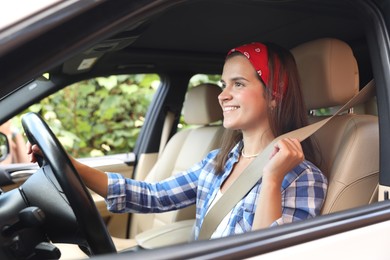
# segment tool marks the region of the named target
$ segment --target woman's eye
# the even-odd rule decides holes
[[[236,82],[235,85],[236,87],[240,87],[244,86],[242,83],[238,82]]]

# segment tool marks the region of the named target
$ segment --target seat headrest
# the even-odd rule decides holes
[[[208,83],[209,84],[201,84],[190,89],[187,93],[186,98],[184,103],[183,112],[184,119],[186,123],[196,125],[206,125],[223,119],[223,113],[218,101],[218,96],[221,92],[221,88],[217,85]]]
[[[359,76],[357,62],[349,45],[344,42],[337,39],[328,38],[324,38],[302,44],[292,49],[291,51],[296,61],[301,81],[301,86],[305,102],[308,109],[315,109],[335,106],[344,104],[356,94],[359,90]]]

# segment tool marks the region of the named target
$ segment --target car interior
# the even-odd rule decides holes
[[[219,146],[223,128],[221,124],[222,116],[222,111],[219,106],[218,100],[217,96],[221,93],[221,89],[218,85],[210,84],[201,84],[190,89],[187,94],[184,104],[183,111],[184,120],[188,123],[197,127],[180,131],[171,138],[162,151],[152,169],[146,173],[138,171],[135,173],[136,179],[152,182],[156,182],[162,180],[187,169],[204,158],[208,152],[215,149]],[[184,221],[187,220],[194,220],[195,212],[195,205],[184,209],[164,213],[152,214],[133,214],[131,222],[131,232],[130,237],[135,237],[139,234],[150,229],[159,227],[176,222],[184,220],[181,225],[180,229],[192,229],[193,221]],[[146,245],[146,240],[153,239],[148,237],[142,238],[138,237],[138,243],[142,243],[146,247],[152,247]],[[120,246],[117,240],[113,240],[119,248],[124,248],[130,244],[127,240],[123,241],[125,246]],[[169,235],[171,241],[177,238],[180,243],[181,236],[176,235]],[[159,242],[168,243],[167,238]],[[187,240],[190,240],[190,233],[188,233]],[[180,227],[176,224],[175,231]]]
[[[379,137],[377,116],[364,112],[360,113],[368,103],[360,104],[363,108],[357,113],[350,111],[339,116],[315,133],[315,140],[319,150],[320,157],[320,168],[326,175],[329,182],[327,198],[322,210],[322,215],[366,205],[378,201],[379,155]],[[342,41],[332,38],[322,38],[297,46],[291,50],[296,60],[301,78],[303,93],[308,110],[315,110],[321,108],[342,106],[359,92],[359,73],[356,60],[349,45]],[[183,109],[184,118],[188,122],[202,127],[179,132],[172,137],[159,155],[153,168],[146,173],[136,172],[136,177],[145,176],[142,180],[154,182],[164,179],[186,169],[201,159],[209,151],[217,148],[223,128],[219,125],[211,125],[217,121],[221,122],[222,116],[217,99],[220,89],[217,85],[209,84],[203,84],[190,89],[187,94]],[[137,245],[147,249],[151,249],[178,243],[184,243],[190,241],[195,209],[191,207],[183,210],[157,214],[133,214],[131,221],[131,237],[136,239],[113,238],[117,250],[126,250]],[[316,122],[327,116],[312,114],[310,118],[310,122]],[[360,152],[364,148],[369,156]]]
[[[133,157],[124,163],[121,157],[84,158],[79,160],[103,171],[113,171],[138,180],[156,182],[187,169],[200,160],[210,151],[220,147],[220,138],[224,130],[222,124],[223,117],[217,97],[221,91],[220,87],[212,82],[204,82],[188,89],[190,77],[197,74],[220,75],[227,50],[239,44],[249,41],[268,41],[278,43],[292,52],[299,71],[304,100],[307,106],[310,124],[329,117],[368,84],[374,84],[370,53],[362,19],[351,6],[349,2],[333,0],[328,2],[304,0],[294,1],[235,0],[218,1],[173,1],[169,3],[154,3],[155,12],[146,10],[138,15],[131,13],[139,7],[136,2],[129,8],[124,0],[118,3],[134,16],[133,20],[119,11],[106,21],[99,21],[97,13],[92,19],[96,24],[83,32],[73,31],[75,42],[64,40],[61,44],[52,39],[53,44],[58,44],[58,49],[66,48],[64,52],[52,50],[38,56],[32,53],[17,53],[35,61],[39,66],[30,71],[21,64],[19,70],[25,77],[38,78],[43,68],[50,73],[50,80],[28,82],[19,88],[15,86],[22,83],[16,76],[4,78],[3,82],[8,88],[0,88],[0,97],[9,92],[9,88],[19,89],[10,100],[0,104],[5,116],[14,116],[42,98],[72,83],[100,76],[145,73],[158,73],[161,77],[161,84],[149,108],[134,151],[129,151]],[[368,98],[348,111],[337,116],[314,134],[319,166],[328,179],[328,192],[321,214],[332,216],[336,213],[377,203],[381,198],[379,187],[380,170],[380,136],[378,119],[377,95]],[[91,191],[92,198],[118,252],[135,252],[191,242],[196,207],[156,214],[114,214],[107,211],[104,199]],[[61,259],[79,259],[89,257],[76,245],[54,241],[62,253]],[[37,170],[37,165],[24,164],[5,166],[5,172],[30,175]],[[25,179],[17,183],[10,181],[2,189],[7,192],[19,188]],[[26,93],[33,83],[38,86],[33,97],[27,97]],[[180,115],[190,127],[181,131],[178,127]],[[23,104],[18,110],[12,110],[8,103],[16,100]],[[81,18],[71,21],[73,27],[81,22],[92,23]],[[100,26],[103,30],[96,36],[90,32]],[[107,26],[119,17],[115,29]],[[49,61],[58,59],[54,67]],[[40,45],[38,39],[32,46]]]
[[[378,120],[375,115],[358,114],[349,112],[336,118],[333,122],[318,131],[315,135],[315,139],[318,145],[321,156],[320,168],[325,173],[329,181],[328,194],[321,213],[326,214],[365,205],[377,201],[377,192],[379,168],[379,146]],[[292,51],[301,74],[302,87],[308,109],[313,110],[326,107],[342,106],[359,92],[359,74],[356,60],[350,48],[346,43],[336,39],[323,38],[297,46]],[[325,116],[313,116],[309,119],[313,122],[320,120]],[[363,148],[368,151],[369,156],[360,152]],[[198,140],[204,140],[203,136],[198,133]],[[186,144],[182,144],[182,149],[186,149]],[[189,144],[188,148],[195,147]],[[158,162],[164,159],[159,157]],[[176,171],[170,171],[173,175]]]

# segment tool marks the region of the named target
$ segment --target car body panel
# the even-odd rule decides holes
[[[347,259],[351,258],[356,259],[388,259],[387,242],[383,237],[383,233],[388,232],[390,228],[390,221],[385,221],[380,223],[356,229],[335,235],[301,244],[251,258],[247,259],[285,259],[287,255],[291,259],[307,259],[314,256],[318,259],[322,260],[329,259]],[[365,237],[369,237],[372,239],[361,239]]]

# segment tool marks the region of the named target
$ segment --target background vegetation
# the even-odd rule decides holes
[[[23,114],[30,111],[40,113],[67,151],[75,157],[92,157],[132,151],[141,128],[144,122],[144,116],[156,90],[160,83],[159,76],[154,74],[139,74],[137,75],[123,75],[98,78],[82,81],[72,85],[44,99],[40,102],[30,107],[20,115],[13,119],[13,123],[21,132],[20,119]],[[219,82],[219,75],[197,75],[192,78],[189,87],[205,82]],[[180,127],[186,127],[185,123],[181,118]]]

